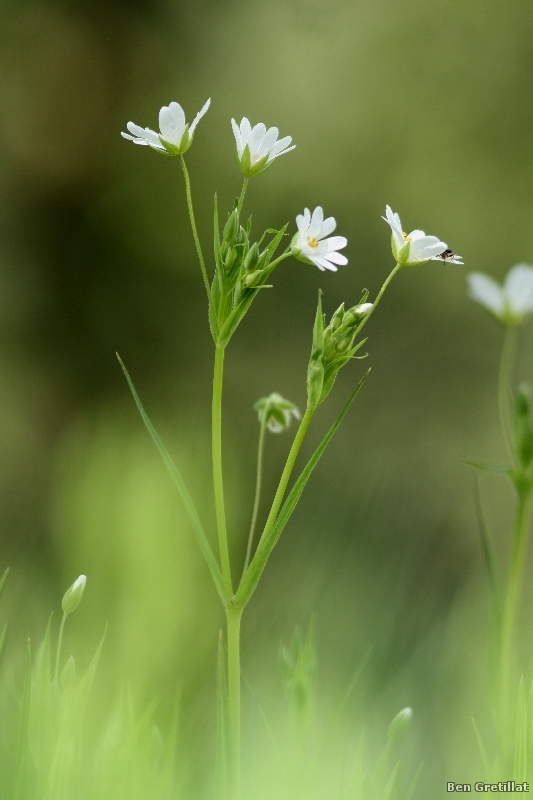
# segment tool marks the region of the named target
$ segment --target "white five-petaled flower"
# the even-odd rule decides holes
[[[387,204],[386,211],[386,216],[382,217],[389,225],[392,231],[392,251],[397,263],[403,266],[415,266],[423,264],[447,250],[447,245],[434,236],[426,236],[422,230],[415,230],[408,234],[403,231],[399,215],[393,212]]]
[[[332,217],[324,219],[323,210],[320,206],[315,208],[312,214],[308,208],[304,209],[304,214],[296,217],[298,231],[294,237],[291,246],[292,253],[297,259],[306,263],[312,263],[321,270],[337,271],[337,265],[345,265],[349,262],[345,256],[337,251],[347,246],[347,238],[340,236],[326,237],[336,229],[336,220]]]
[[[165,154],[174,156],[181,155],[187,151],[192,143],[195,129],[199,121],[207,111],[210,105],[210,99],[208,99],[190,126],[186,124],[184,111],[179,103],[173,101],[167,106],[160,108],[159,117],[160,134],[148,128],[142,128],[132,122],[126,123],[130,134],[122,133],[121,135],[139,145],[147,145]]]
[[[533,312],[533,267],[526,264],[518,264],[511,269],[507,275],[502,286],[486,274],[474,272],[467,276],[469,296],[489,310],[499,321],[506,325],[517,325],[523,322],[526,316]]]
[[[237,148],[237,152],[241,170],[248,178],[259,174],[265,170],[275,158],[292,150],[295,146],[289,147],[293,137],[287,136],[278,140],[279,129],[273,126],[267,130],[263,123],[258,123],[252,128],[249,121],[246,117],[241,120],[240,126],[237,125],[234,119],[231,120]]]

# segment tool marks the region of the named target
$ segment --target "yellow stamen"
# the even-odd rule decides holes
[[[311,237],[307,236],[307,242],[309,246],[313,248],[317,248],[319,246],[319,242],[315,237]]]
[[[408,235],[404,232],[402,232],[402,235],[405,242],[409,242],[412,241],[411,237],[407,236]]]

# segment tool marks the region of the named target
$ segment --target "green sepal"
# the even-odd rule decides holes
[[[324,451],[360,390],[370,371],[369,369],[359,382],[333,424],[296,481],[282,507],[272,527],[260,542],[254,556],[239,585],[234,601],[235,607],[244,607],[252,595],[255,589],[272,551],[297,504],[308,480]]]
[[[139,413],[171,476],[177,488],[191,523],[196,540],[205,559],[222,602],[226,605],[228,599],[220,569],[216,561],[192,499],[178,469],[174,463],[143,408],[132,381],[125,366],[117,353],[117,358],[125,376]]]
[[[248,144],[244,148],[240,161],[240,168],[243,174],[248,177],[252,177],[257,175],[264,171],[268,167],[269,154],[266,155],[252,166],[250,150]]]

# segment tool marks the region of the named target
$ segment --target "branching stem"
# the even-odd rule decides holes
[[[185,162],[184,157],[180,154],[180,161],[184,175],[186,191],[187,202],[190,220],[193,236],[200,265],[205,288],[209,302],[211,302],[211,295],[209,281],[206,268],[201,246],[198,235],[195,220],[191,192],[190,181],[188,171]]]

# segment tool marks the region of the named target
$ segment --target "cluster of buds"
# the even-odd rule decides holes
[[[308,397],[308,408],[314,408],[320,404],[330,392],[338,372],[355,354],[359,350],[366,340],[354,344],[357,329],[362,320],[372,311],[373,303],[366,302],[369,293],[365,292],[359,304],[345,311],[344,302],[332,316],[330,323],[326,326],[326,318],[322,311],[321,298],[319,298],[313,333],[313,344],[308,369],[307,383]]]

